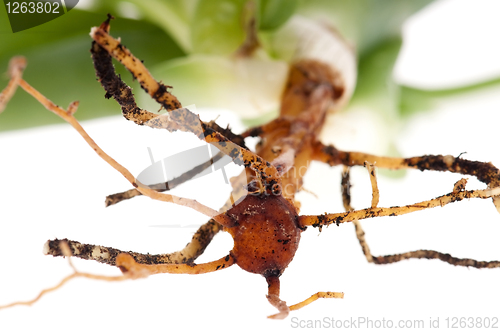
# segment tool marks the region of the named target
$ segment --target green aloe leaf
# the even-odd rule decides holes
[[[392,78],[393,68],[401,46],[401,40],[397,38],[392,39],[380,44],[370,52],[360,57],[358,65],[358,79],[355,91],[350,104],[351,107],[357,107],[361,105],[368,107],[381,114],[387,122],[398,117],[398,109],[399,87]]]
[[[261,0],[260,5],[260,16],[259,29],[264,30],[274,30],[278,28],[284,24],[296,11],[299,4],[299,0]]]
[[[125,1],[119,0],[94,1],[88,9],[95,13],[111,13],[116,16],[125,11],[132,11],[132,15],[140,18],[161,29],[172,38],[179,47],[185,52],[190,52],[192,49],[190,38],[191,30],[191,22],[194,10],[197,6],[198,0],[150,0],[146,1],[140,0],[129,0]],[[162,43],[161,39],[157,42]]]
[[[401,117],[405,119],[409,118],[412,115],[424,111],[429,111],[436,108],[438,102],[447,99],[451,99],[465,94],[472,93],[487,89],[500,87],[500,79],[496,79],[488,81],[458,88],[437,90],[426,90],[403,86],[400,87],[400,96],[398,108]]]
[[[235,52],[245,39],[245,28],[242,20],[246,2],[245,0],[200,0],[197,5],[191,23],[191,42],[194,53],[199,53],[223,55],[229,55]]]
[[[222,55],[231,55],[238,49],[245,40],[246,32],[246,24],[251,16],[253,15],[256,21],[258,29],[264,31],[275,30],[284,24],[295,12],[298,4],[298,0],[199,0],[194,10],[191,22],[191,43],[193,52],[198,53]]]
[[[200,106],[235,108],[234,98],[224,98],[224,95],[241,96],[241,105],[249,102],[247,95],[262,94],[262,85],[252,83],[255,89],[245,95],[231,92],[249,77],[236,78],[235,63],[232,55],[245,39],[245,18],[249,13],[248,0],[154,0],[150,1],[130,0],[126,3],[135,5],[140,21],[120,18],[112,23],[112,34],[121,37],[125,44],[151,68],[155,77],[173,86],[185,104],[192,100]],[[359,65],[357,86],[350,108],[361,106],[367,107],[380,114],[390,124],[416,112],[431,108],[436,99],[457,95],[470,90],[481,89],[497,83],[497,81],[454,90],[426,91],[399,86],[393,82],[391,75],[400,44],[400,28],[406,18],[430,2],[426,0],[403,1],[399,0],[311,0],[307,1],[289,0],[254,0],[254,10],[264,50],[258,56],[262,67],[254,72],[280,76],[283,71],[283,52],[274,48],[273,38],[292,15],[298,14],[330,24],[349,40],[357,50]],[[107,12],[119,15],[124,1],[111,0],[97,2],[90,12],[75,9],[58,19],[32,29],[13,34],[10,29],[4,7],[0,7],[0,30],[2,37],[0,48],[0,63],[6,66],[10,57],[21,54],[27,56],[29,65],[25,73],[26,80],[52,100],[63,106],[74,100],[82,101],[77,117],[84,119],[118,113],[115,102],[96,97],[103,96],[103,90],[96,81],[88,51],[90,43],[89,28],[103,21]],[[59,120],[49,114],[37,111],[40,106],[33,99],[15,96],[0,119],[0,130],[12,129],[55,122]],[[259,115],[263,119],[274,113],[267,109]],[[130,77],[121,66],[117,66],[118,72]],[[139,85],[133,83],[136,93]],[[272,58],[277,61],[263,61]],[[24,110],[19,113],[12,109]]]

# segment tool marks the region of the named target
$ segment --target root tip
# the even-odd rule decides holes
[[[44,243],[42,251],[44,255],[49,255],[50,249],[50,248],[49,244],[50,240],[48,240]]]

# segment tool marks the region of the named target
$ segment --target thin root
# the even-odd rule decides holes
[[[372,188],[372,199],[371,206],[372,208],[376,208],[378,204],[379,200],[379,193],[377,181],[375,172],[375,168],[373,164],[370,163],[365,161],[364,165],[366,168],[369,174]]]
[[[72,256],[87,260],[94,260],[104,264],[116,266],[116,257],[120,254],[125,253],[131,255],[136,262],[144,264],[190,264],[203,253],[213,238],[223,227],[212,219],[199,228],[185,248],[179,251],[168,254],[163,254],[153,255],[121,250],[109,247],[87,244],[83,244],[79,242],[65,239],[61,240],[56,239],[47,241],[44,247],[44,254],[56,257],[61,256],[69,256],[61,251],[61,243],[66,242],[68,245]]]
[[[354,220],[355,229],[357,238],[362,248],[364,255],[369,263],[380,264],[386,264],[395,263],[404,260],[413,258],[422,259],[438,259],[451,265],[472,267],[479,268],[493,268],[500,267],[500,261],[478,261],[466,258],[465,259],[459,258],[443,253],[432,250],[419,250],[397,254],[381,256],[372,256],[370,249],[365,239],[365,234],[363,229],[359,220]],[[347,211],[351,211],[353,210],[350,204],[350,194],[349,167],[345,166],[342,175],[342,194],[344,206]],[[464,191],[467,180],[465,179],[461,179],[454,184],[454,188],[452,194],[456,195]]]
[[[215,261],[199,264],[152,264],[154,265],[137,263],[131,255],[125,253],[121,253],[116,258],[116,265],[127,277],[132,279],[143,278],[153,274],[167,273],[174,274],[202,274],[216,271],[229,267],[235,263],[234,258],[229,254]]]
[[[343,299],[344,297],[344,293],[342,292],[317,292],[317,293],[311,296],[307,299],[294,305],[289,306],[290,311],[292,311],[300,309],[310,304],[318,299],[323,298],[336,298]]]
[[[105,276],[86,273],[78,272],[75,268],[71,261],[71,252],[67,243],[65,242],[61,242],[61,251],[67,254],[68,263],[72,269],[73,273],[64,278],[56,285],[52,287],[42,290],[34,299],[27,301],[20,301],[11,303],[6,305],[0,306],[0,310],[3,309],[20,305],[25,305],[29,306],[35,303],[41,299],[44,295],[54,291],[60,288],[65,284],[72,279],[81,277],[90,279],[108,281],[122,281],[130,278],[126,275],[116,276]]]
[[[440,206],[444,206],[450,203],[472,198],[491,198],[500,195],[500,187],[496,187],[490,189],[462,191],[456,193],[452,192],[448,194],[433,199],[410,205],[396,207],[378,208],[369,208],[360,210],[350,211],[342,213],[326,214],[317,216],[313,215],[305,215],[299,216],[299,224],[301,227],[312,226],[316,227],[325,226],[333,223],[337,224],[370,218],[386,216],[396,216]]]
[[[344,166],[342,174],[341,187],[341,191],[343,200],[343,204],[346,211],[352,211],[354,210],[351,205],[350,200],[351,199],[350,192],[350,186],[351,188],[350,179],[350,167]],[[373,258],[368,244],[367,243],[365,238],[365,234],[360,221],[356,220],[352,222],[354,223],[356,236],[359,242],[363,252],[368,262],[373,262]]]
[[[177,177],[167,182],[150,185],[148,187],[159,192],[166,191],[170,190],[188,181],[224,157],[223,153],[220,152],[212,158]],[[106,197],[105,204],[106,207],[116,204],[120,202],[137,196],[142,196],[141,192],[136,189],[131,189],[126,191],[110,195]]]
[[[280,292],[280,284],[279,277],[275,276],[270,276],[265,278],[268,284],[268,293],[267,298],[270,303],[280,311],[276,314],[268,316],[269,319],[283,319],[287,317],[290,311],[298,310],[310,304],[320,298],[344,298],[344,292],[318,292],[311,296],[307,299],[296,304],[295,305],[287,306],[285,301],[283,301],[279,298]]]
[[[74,106],[70,107],[70,111],[66,111],[53,103],[22,79],[20,79],[19,84],[24,90],[30,94],[49,110],[51,111],[73,126],[82,137],[97,154],[111,166],[121,173],[140,193],[153,199],[172,203],[189,207],[212,218],[223,225],[227,226],[231,226],[235,223],[228,216],[210,208],[194,200],[175,196],[173,195],[160,193],[139,182],[128,170],[104,152],[86,132],[73,115]]]
[[[7,104],[14,94],[21,79],[22,79],[22,75],[23,71],[26,66],[26,59],[21,56],[17,56],[19,57],[14,57],[10,60],[8,69],[8,73],[11,78],[8,84],[4,90],[0,94],[0,113],[2,113],[5,108]]]
[[[124,46],[116,39],[108,34],[109,22],[105,22],[99,27],[91,28],[91,36],[95,42],[92,47],[91,51],[97,76],[107,93],[107,97],[113,97],[122,107],[122,111],[125,117],[140,125],[146,125],[153,128],[166,129],[170,131],[179,130],[193,133],[200,139],[214,146],[227,155],[231,157],[236,164],[245,166],[255,171],[260,181],[267,190],[271,191],[273,186],[281,185],[281,178],[277,168],[253,152],[232,141],[214,129],[208,124],[200,120],[198,116],[180,104],[176,97],[167,91],[168,87],[156,81],[138,59]],[[114,72],[114,68],[111,61],[111,56],[123,64],[139,82],[142,88],[156,101],[169,112],[165,115],[158,115],[141,109],[136,106],[131,90]]]

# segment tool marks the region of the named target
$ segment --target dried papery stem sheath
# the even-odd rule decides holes
[[[260,46],[258,35],[258,28],[256,16],[255,14],[256,10],[256,6],[254,1],[247,1],[243,12],[242,19],[244,23],[245,28],[246,36],[244,41],[235,53],[236,56],[243,57],[250,57]]]

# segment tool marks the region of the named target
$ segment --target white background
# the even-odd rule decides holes
[[[31,307],[17,307],[0,312],[0,331],[69,330],[203,330],[214,327],[220,330],[293,329],[292,324],[331,317],[341,319],[366,317],[372,320],[423,320],[427,328],[430,318],[440,318],[440,328],[446,327],[445,317],[500,317],[498,309],[500,270],[480,270],[451,266],[440,261],[412,260],[386,266],[371,265],[366,262],[355,237],[352,225],[326,227],[321,234],[311,228],[304,233],[296,257],[282,277],[281,297],[292,305],[319,291],[343,291],[346,298],[322,300],[291,314],[285,321],[268,321],[266,316],[276,311],[266,300],[267,284],[261,276],[247,273],[235,266],[219,272],[196,276],[176,275],[158,275],[143,280],[112,283],[75,279],[56,292],[47,295]],[[185,208],[139,198],[104,209],[105,195],[130,188],[123,177],[98,158],[68,124],[0,134],[1,223],[0,228],[1,271],[0,276],[0,304],[33,298],[40,290],[54,285],[71,271],[64,259],[42,256],[42,246],[47,239],[64,238],[141,252],[160,253],[175,251],[183,247],[206,218]],[[463,74],[462,79],[476,79],[474,68],[490,75],[499,71],[498,55],[486,67],[484,58],[475,61],[471,54],[499,54],[492,36],[498,37],[499,27],[487,17],[495,10],[485,1],[468,9],[466,1],[446,1],[411,22],[422,33],[405,42],[405,58],[398,65],[397,77],[401,81],[425,84],[411,69],[419,66],[422,77],[433,82],[445,81],[448,74]],[[381,218],[363,221],[373,255],[382,255],[420,249],[432,249],[481,260],[500,260],[500,217],[490,200],[473,200],[397,218]],[[411,121],[398,139],[398,147],[405,156],[428,154],[465,154],[466,158],[500,164],[497,142],[500,99],[498,88],[464,96],[451,102],[442,103],[437,111],[423,113]],[[156,160],[162,157],[153,147],[168,146],[171,154],[201,144],[187,135],[158,133],[134,125],[117,116],[83,123],[88,132],[105,151],[136,174],[150,164],[146,147],[151,146]],[[450,192],[459,175],[414,171],[398,181],[380,177],[381,206],[408,204]],[[305,180],[305,187],[319,197],[303,192],[297,197],[303,202],[302,215],[341,211],[340,169],[314,163]],[[199,190],[195,183],[177,194],[195,198],[217,209],[227,197],[227,187]],[[362,168],[352,173],[354,207],[362,208],[370,205],[369,179]],[[232,240],[228,234],[219,234],[202,258],[207,261],[222,257],[232,248]],[[100,274],[119,275],[117,268],[74,259],[78,270]],[[206,120],[221,115],[221,123],[230,122],[236,130],[241,129],[235,116],[223,111],[203,113]],[[440,43],[431,41],[443,29],[465,37],[443,37]],[[215,187],[221,184],[222,173],[218,172],[206,177]],[[455,58],[463,59],[450,71],[439,72]],[[485,187],[474,180],[469,180],[468,189]],[[352,132],[362,131],[356,123],[352,123]],[[424,55],[431,48],[435,56]],[[441,57],[447,51],[454,56]],[[411,35],[412,27],[408,26],[406,32]]]

